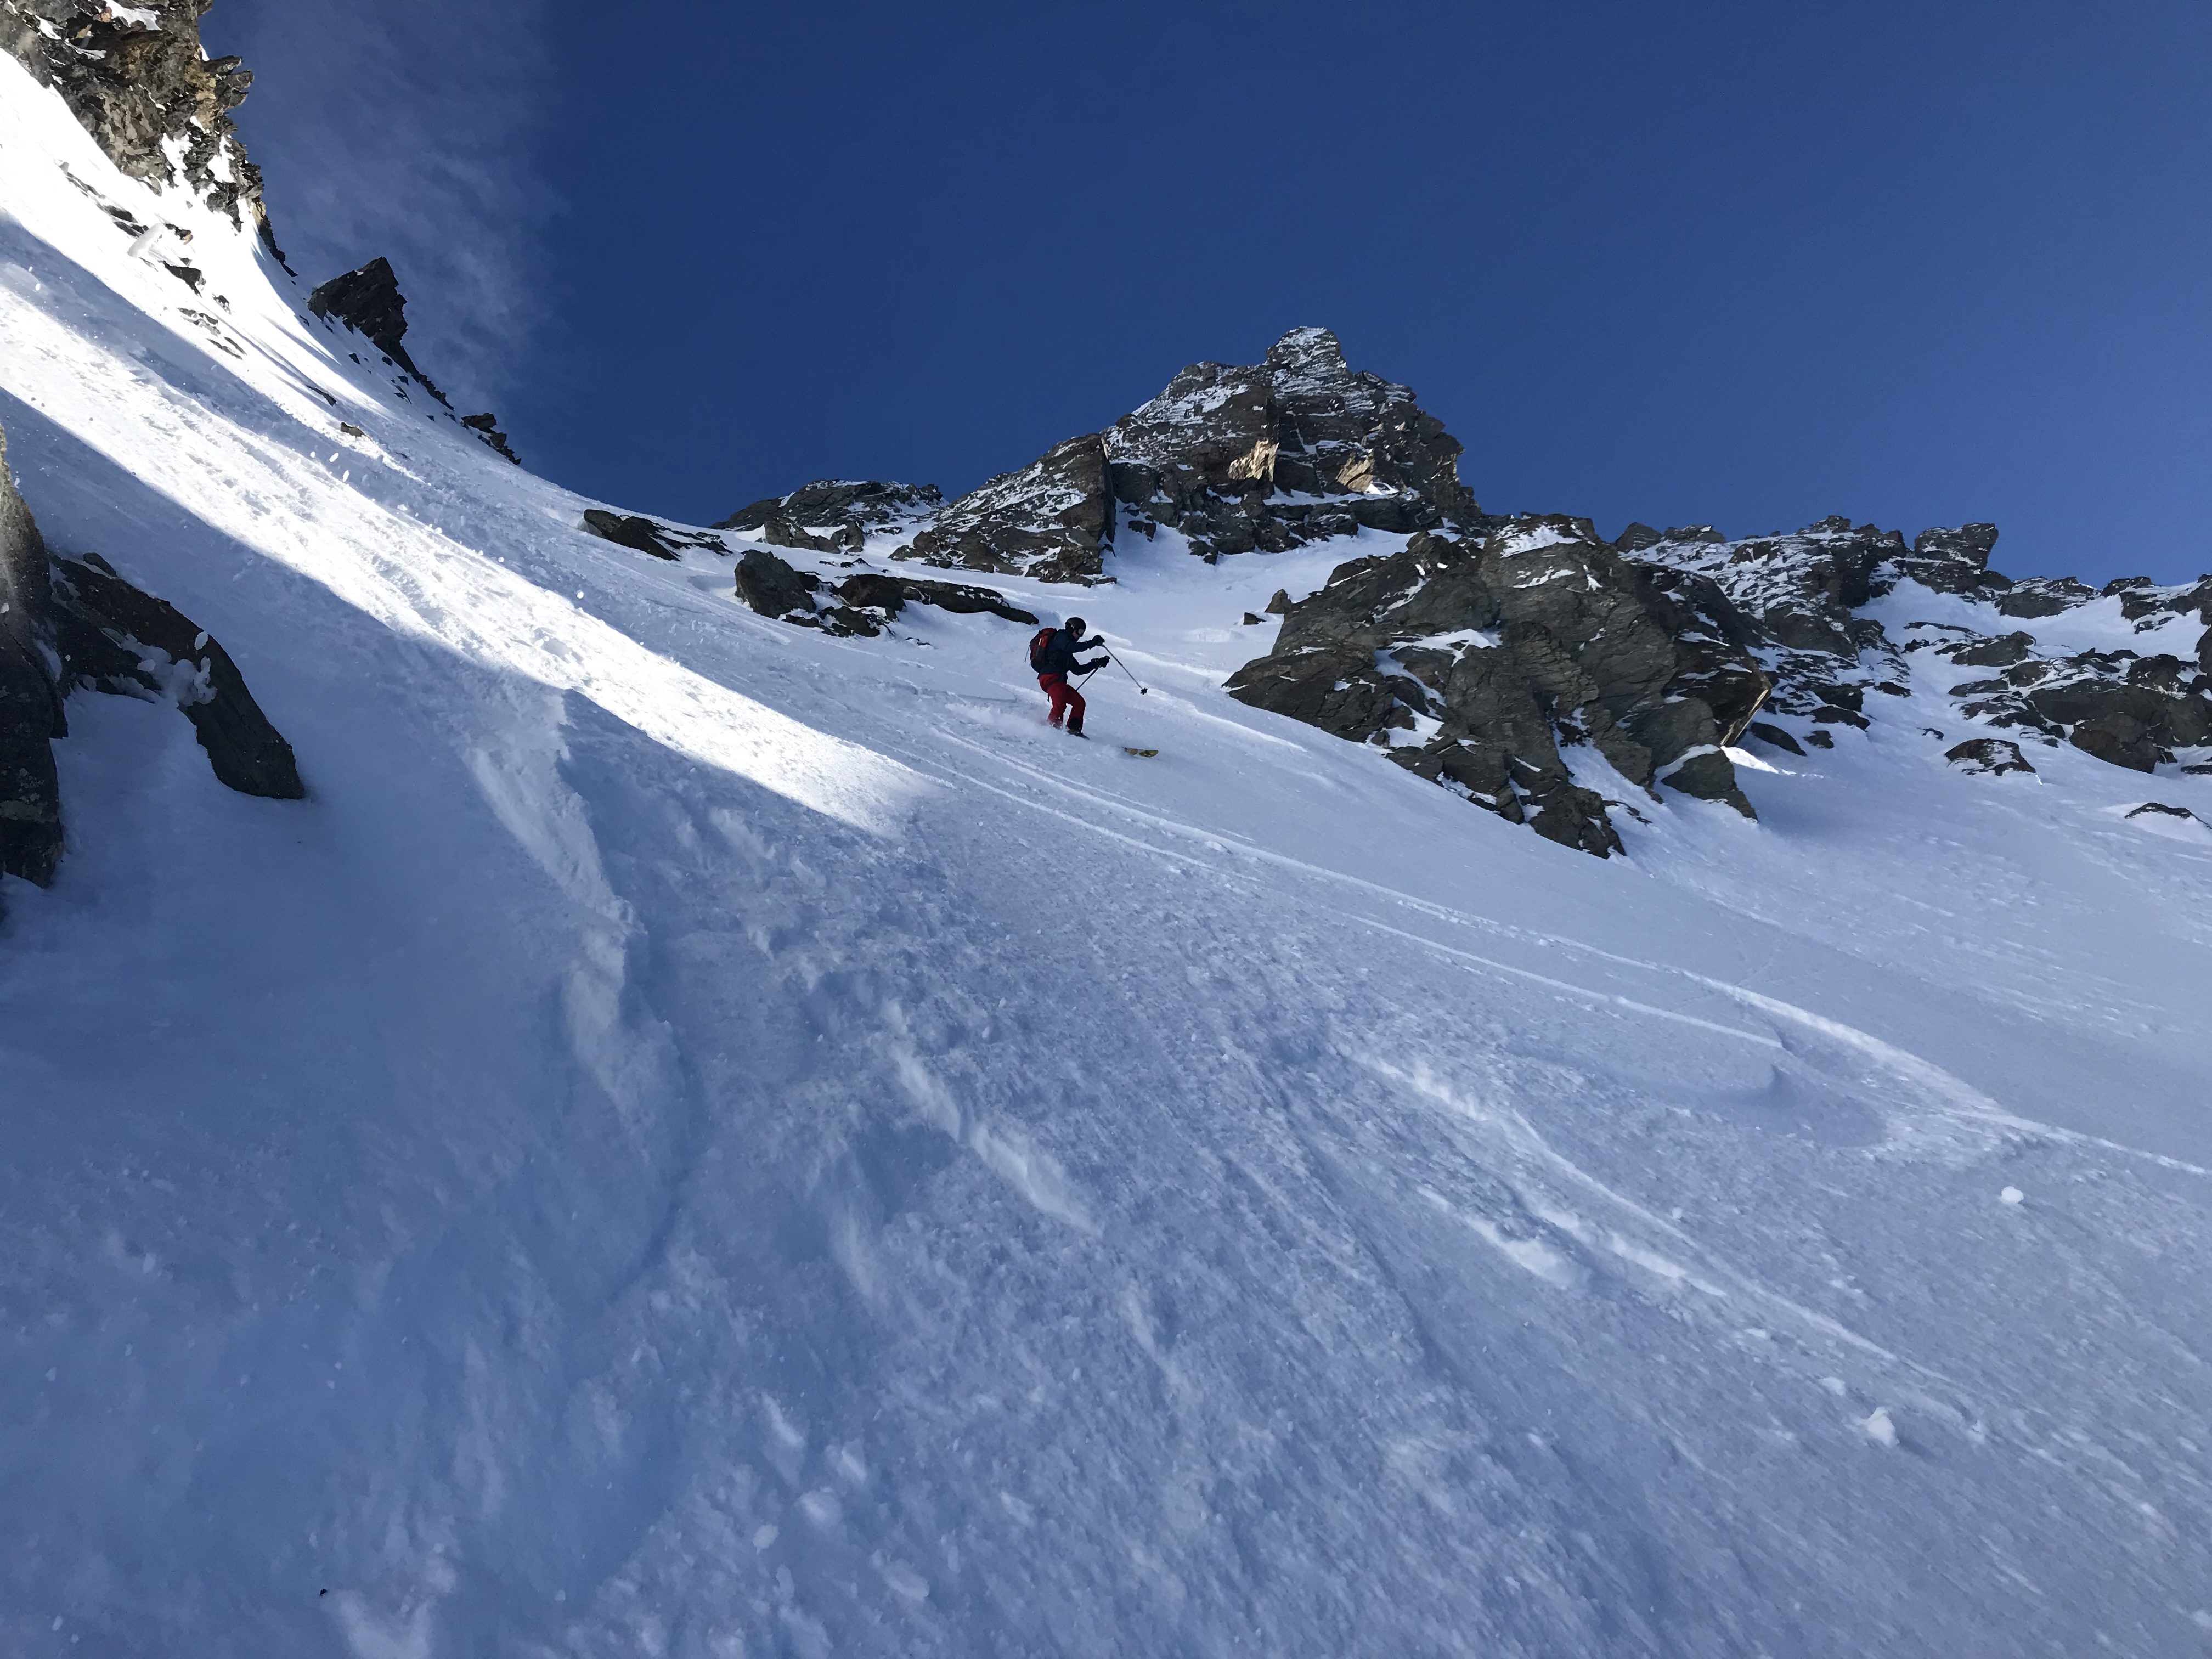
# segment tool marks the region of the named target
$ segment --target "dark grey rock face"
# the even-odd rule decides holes
[[[52,598],[47,554],[37,525],[15,489],[7,466],[4,433],[0,433],[0,871],[43,884],[52,880],[63,849],[63,828],[52,740],[64,733],[60,691],[52,671]]]
[[[2004,739],[1980,738],[1960,743],[1946,751],[1947,761],[1970,775],[2002,775],[2012,772],[2034,775],[2036,769],[2027,761],[2017,744]]]
[[[739,557],[735,572],[736,594],[757,614],[780,619],[798,612],[811,618],[817,610],[812,597],[819,586],[818,579],[801,574],[788,563],[762,549],[749,549]]]
[[[1564,845],[1605,856],[1620,846],[1604,796],[1576,782],[1561,750],[1588,744],[1628,782],[1656,793],[1659,785],[1752,813],[1723,749],[1739,737],[1767,693],[1767,679],[1749,651],[1729,637],[1741,628],[1718,589],[1675,573],[1656,573],[1621,558],[1580,520],[1527,517],[1505,520],[1479,540],[1420,532],[1399,554],[1350,561],[1318,592],[1289,607],[1273,650],[1232,675],[1227,689],[1241,700],[1387,750],[1392,760]]]
[[[485,413],[461,417],[461,424],[477,433],[483,442],[513,464],[520,465],[520,459],[511,447],[508,435],[497,428],[497,417],[494,413]]]
[[[1911,558],[1902,536],[1832,516],[1791,534],[1730,541],[1709,526],[1644,533],[1632,556],[1637,562],[1702,578],[1725,597],[1740,634],[1772,682],[1772,710],[1827,724],[1863,724],[1865,696],[1903,676],[1905,663],[1891,651],[1879,625],[1854,613],[1884,586],[1899,558]]]
[[[338,322],[362,336],[388,361],[422,384],[442,404],[448,400],[412,361],[403,343],[407,327],[405,301],[390,262],[380,256],[362,267],[321,284],[310,294],[309,308],[317,316]]]
[[[242,227],[250,220],[280,260],[262,203],[262,176],[239,144],[230,114],[246,97],[253,78],[236,57],[208,58],[203,52],[198,24],[210,0],[150,0],[122,14],[100,0],[0,0],[0,46],[59,93],[77,118],[122,173],[167,185],[181,181]],[[154,13],[151,27],[131,14]]]
[[[1410,389],[1347,368],[1337,337],[1324,328],[1300,328],[1284,335],[1258,366],[1236,368],[1206,362],[1186,368],[1154,399],[1117,422],[1104,435],[1114,495],[1129,508],[1129,528],[1147,533],[1158,523],[1180,529],[1194,552],[1209,558],[1252,550],[1278,551],[1367,527],[1401,532],[1474,525],[1480,510],[1456,476],[1462,446],[1417,404]]]
[[[1079,583],[1109,578],[1105,558],[1121,534],[1156,535],[1161,525],[1177,530],[1199,557],[1282,550],[1369,528],[1400,532],[1481,526],[1480,512],[1456,475],[1460,446],[1404,387],[1347,368],[1336,337],[1327,330],[1304,327],[1285,335],[1257,366],[1197,363],[1178,373],[1161,394],[1100,434],[1068,440],[1024,470],[998,477],[945,508],[901,555],[924,562]]]
[[[990,588],[871,572],[855,573],[830,589],[838,602],[823,607],[817,600],[826,586],[821,577],[799,570],[766,549],[755,547],[742,554],[736,570],[737,595],[757,613],[803,626],[817,627],[832,635],[875,636],[910,603],[926,604],[960,614],[988,614],[1032,628],[1040,619]]]
[[[1114,523],[1104,445],[1097,434],[1067,440],[1020,471],[998,477],[945,507],[908,546],[892,556],[945,567],[1026,575],[1036,580],[1088,584],[1103,578],[1103,556],[1111,543]]]
[[[935,485],[876,481],[820,480],[807,484],[788,495],[755,502],[714,526],[753,535],[771,544],[819,552],[860,552],[870,534],[896,533],[928,521],[944,505],[942,495]]]
[[[1718,585],[1752,630],[1751,646],[1774,683],[1771,708],[1821,725],[1865,728],[1881,694],[1903,694],[1911,656],[1925,652],[1961,671],[1949,689],[1963,718],[2066,743],[2112,763],[2146,772],[2212,743],[2212,578],[2187,587],[2160,587],[2145,579],[2123,579],[2100,593],[2069,578],[2014,581],[1987,568],[1997,532],[1986,523],[1923,532],[1906,550],[1902,536],[1832,517],[1791,535],[1731,541],[1704,531],[1636,538],[1635,559],[1698,574]],[[2039,620],[2102,599],[2114,599],[2137,634],[2156,633],[2192,653],[2124,649],[2064,653],[2045,648],[2032,631],[1994,623],[1995,617]],[[1956,622],[1911,623],[1901,646],[1859,609],[1907,583],[1984,604],[1994,623],[1987,633]]]
[[[601,508],[586,509],[582,521],[584,529],[602,539],[660,559],[673,561],[680,558],[678,534],[646,517],[617,514]]]
[[[219,781],[246,793],[286,799],[305,795],[292,750],[256,703],[236,665],[220,645],[173,607],[127,583],[95,555],[82,560],[52,558],[7,470],[4,434],[0,434],[0,870],[43,884],[52,880],[64,847],[53,741],[67,735],[63,700],[71,688],[94,689],[167,702],[186,714]]]
[[[219,781],[236,791],[265,798],[297,800],[306,796],[293,750],[255,702],[234,662],[219,643],[165,601],[143,592],[94,555],[85,560],[56,559],[52,564],[57,636],[64,675],[70,684],[173,704],[188,717]]]
[[[1911,552],[1892,559],[1895,579],[1911,579],[1937,592],[1985,597],[2011,586],[2007,579],[1986,569],[1999,532],[1994,524],[1977,523],[1954,528],[1930,528],[1915,538]]]

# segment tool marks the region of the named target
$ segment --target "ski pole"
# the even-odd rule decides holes
[[[1148,695],[1149,688],[1138,680],[1137,677],[1122,664],[1118,657],[1108,650],[1107,654],[1109,659],[1122,670],[1133,683],[1138,684],[1140,695]],[[1106,648],[1102,645],[1101,649]]]

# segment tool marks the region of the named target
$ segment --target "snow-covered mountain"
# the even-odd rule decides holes
[[[2212,1645],[2212,828],[2204,726],[2206,589],[2004,581],[1984,526],[1899,538],[1838,520],[1749,540],[1483,514],[1440,426],[1309,330],[1251,368],[1198,365],[1139,412],[964,499],[833,481],[696,527],[580,498],[509,463],[394,353],[398,277],[316,284],[282,268],[222,118],[238,67],[196,70],[198,0],[139,9],[0,0],[0,422],[18,495],[0,490],[0,1646],[21,1656],[1006,1654],[2191,1654]],[[1048,732],[1023,650],[1034,625],[1080,610],[1123,662],[1091,682],[1091,744]]]

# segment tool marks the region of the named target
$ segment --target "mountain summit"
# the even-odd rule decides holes
[[[1462,447],[1416,404],[1410,389],[1349,368],[1334,333],[1313,327],[1289,331],[1255,367],[1195,363],[1177,374],[1158,396],[1102,432],[1066,441],[1020,471],[1001,476],[946,506],[902,555],[926,563],[1060,580],[1101,580],[1117,541],[1170,529],[1192,552],[1206,560],[1255,550],[1277,552],[1370,528],[1405,532],[1467,520],[1478,511],[1455,469]]]

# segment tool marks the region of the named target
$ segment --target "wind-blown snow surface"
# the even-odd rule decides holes
[[[915,609],[884,639],[836,641],[747,613],[713,554],[665,566],[580,533],[580,501],[511,468],[299,317],[301,292],[223,225],[116,176],[52,99],[0,62],[0,412],[26,494],[58,548],[99,551],[220,637],[298,752],[313,799],[272,804],[222,790],[173,710],[82,696],[61,753],[72,845],[55,889],[9,884],[0,949],[0,1638],[11,1655],[287,1655],[2194,1653],[2212,1646],[2211,840],[2121,816],[2148,795],[2212,812],[2212,787],[2036,750],[2041,778],[1963,778],[1907,719],[1746,781],[1763,822],[1674,797],[1611,862],[1553,848],[1351,745],[1240,706],[1217,686],[1265,637],[1236,620],[1276,586],[1313,587],[1345,547],[1205,567],[1161,542],[1079,602],[1153,689],[1101,677],[1088,746],[1042,731],[1018,627]],[[118,204],[183,226],[222,310],[143,259],[58,164]]]

